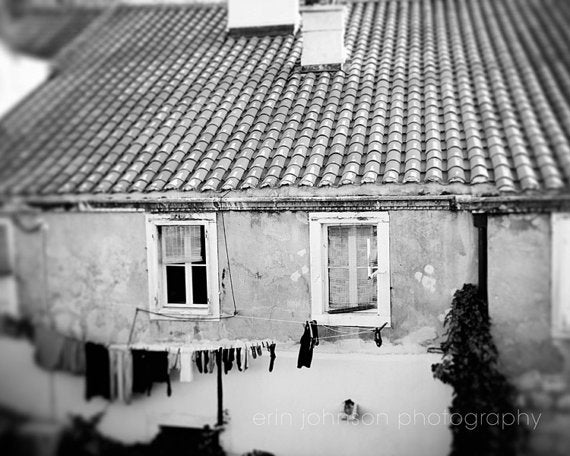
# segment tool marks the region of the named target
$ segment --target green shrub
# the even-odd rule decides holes
[[[491,324],[482,299],[475,285],[467,284],[462,289],[456,292],[453,299],[451,311],[447,314],[444,325],[446,329],[446,339],[441,345],[443,356],[442,362],[431,366],[434,377],[453,387],[453,399],[450,408],[450,427],[453,437],[451,456],[490,455],[507,456],[516,454],[522,432],[522,428],[516,423],[507,426],[501,421],[495,425],[495,417],[504,417],[512,413],[516,418],[518,411],[515,406],[516,390],[498,370],[498,352],[490,332]],[[473,416],[477,418],[477,424],[473,426]]]

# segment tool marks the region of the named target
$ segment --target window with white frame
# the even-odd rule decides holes
[[[551,218],[552,222],[552,332],[554,337],[566,338],[570,338],[570,282],[568,279],[570,276],[570,213],[553,213]]]
[[[169,316],[210,317],[219,317],[216,218],[215,214],[185,214],[174,217],[169,215],[147,215],[148,268],[149,272],[149,289],[151,301],[151,310]]]
[[[309,219],[311,259],[311,284],[312,318],[323,324],[346,326],[364,326],[375,327],[387,323],[390,327],[390,283],[389,260],[389,221],[387,212],[336,213],[311,213]]]

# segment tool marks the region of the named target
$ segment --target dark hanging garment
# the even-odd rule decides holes
[[[242,353],[242,349],[243,348],[240,347],[236,348],[236,364],[239,371],[242,371],[242,364],[241,359]]]
[[[168,368],[168,352],[164,351],[158,352],[142,350],[132,350],[133,366],[133,393],[145,393],[150,396],[153,383],[167,383],[167,395],[171,397],[171,386]]]
[[[312,320],[310,323],[311,327],[312,337],[312,345],[314,346],[318,346],[319,344],[318,328],[316,320]]]
[[[208,352],[208,350],[204,350],[204,367],[203,365],[204,373],[207,374],[208,372],[208,368],[210,364],[210,355]]]
[[[100,396],[106,399],[110,399],[110,365],[108,349],[103,345],[87,342],[85,345],[85,352],[86,394],[86,399],[89,400],[93,397]]]
[[[311,334],[311,328],[308,322],[306,322],[304,332],[300,340],[300,347],[297,366],[299,368],[306,367],[310,369],[313,355],[313,338]]]
[[[270,343],[272,344],[268,345],[268,349],[270,353],[270,357],[269,372],[272,372],[274,367],[275,357],[276,359],[275,350],[276,344],[274,343]]]
[[[202,351],[198,351],[196,352],[196,356],[195,358],[198,371],[201,373],[203,372],[202,357]]]

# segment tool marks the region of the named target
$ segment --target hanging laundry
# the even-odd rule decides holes
[[[86,342],[85,347],[86,375],[86,399],[89,400],[93,397],[100,396],[110,400],[110,368],[109,351],[105,346],[90,342]]]
[[[383,342],[382,340],[381,333],[382,329],[387,325],[387,322],[386,322],[379,328],[375,328],[374,333],[374,340],[377,346],[377,347],[381,347]]]
[[[313,346],[319,346],[318,325],[316,321],[317,320],[312,320],[310,323],[311,329]]]
[[[113,347],[109,349],[110,371],[110,400],[116,399],[129,404],[132,396],[132,380],[133,374],[132,355],[130,351],[123,348],[117,348]]]
[[[169,372],[173,370],[180,371],[180,349],[176,349],[178,350],[169,351],[168,354],[168,368]]]
[[[272,343],[268,345],[268,350],[270,353],[270,357],[269,372],[272,372],[274,367],[275,357],[276,359],[275,350],[276,344],[274,343]]]
[[[223,349],[222,352],[222,360],[224,369],[224,373],[227,374],[232,368],[235,355],[234,353],[234,349]]]
[[[193,381],[193,364],[192,360],[194,356],[194,352],[188,352],[182,351],[180,354],[180,382],[189,382]]]
[[[195,355],[195,360],[197,367],[198,371],[201,373],[203,372],[202,359],[202,351],[197,351]]]
[[[236,348],[236,364],[237,368],[241,373],[242,369],[242,349],[243,348],[240,347]]]
[[[248,369],[248,363],[249,351],[247,345],[243,348],[243,369],[244,371]]]
[[[297,366],[299,368],[305,367],[310,368],[312,363],[313,351],[314,346],[319,345],[317,323],[314,319],[310,323],[308,322],[305,323],[305,329],[300,341],[300,347]]]
[[[255,346],[251,346],[251,350],[252,356],[255,360],[257,357],[257,350]]]
[[[133,364],[133,393],[146,393],[150,395],[153,383],[167,383],[167,395],[170,396],[172,392],[168,367],[168,351],[163,351],[157,352],[142,350],[132,350]]]
[[[216,356],[217,350],[211,350],[209,354],[209,365],[208,367],[209,373],[214,373],[216,365]]]
[[[258,344],[256,347],[257,353],[258,356],[262,356],[262,349],[261,345]]]
[[[85,375],[85,343],[81,341],[69,337],[65,337],[60,360],[60,369],[75,375]]]
[[[210,354],[207,349],[202,352],[202,361],[203,359],[202,368],[204,369],[204,373],[207,374],[210,367]]]
[[[64,337],[55,331],[47,327],[41,326],[36,327],[34,332],[35,358],[37,364],[44,369],[51,371],[58,369],[60,366],[63,348],[65,341]]]

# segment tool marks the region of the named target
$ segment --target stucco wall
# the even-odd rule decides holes
[[[58,328],[63,332],[104,342],[126,343],[136,307],[148,307],[145,225],[144,213],[51,213],[41,215],[48,227],[46,235],[47,286],[42,279],[42,248],[41,231],[29,235],[17,229],[17,261],[20,301],[25,314],[35,315],[47,307]],[[268,319],[305,321],[310,315],[308,214],[301,212],[262,213],[248,212],[229,212],[218,216],[218,248],[222,313],[233,314],[234,301],[241,317],[251,315]],[[439,211],[394,211],[390,215],[392,329],[385,331],[386,340],[395,343],[425,343],[442,335],[442,321],[454,291],[465,283],[476,281],[476,237],[470,214]],[[278,340],[299,340],[300,326],[239,317],[201,323],[150,321],[147,314],[138,314],[133,341],[272,337]],[[47,303],[42,300],[43,288],[49,289]],[[233,296],[227,257],[231,259],[230,265]]]
[[[490,217],[488,225],[489,309],[493,324],[493,334],[499,351],[502,369],[519,389],[519,406],[525,410],[541,416],[541,423],[530,436],[528,454],[538,454],[565,455],[570,447],[570,438],[567,431],[570,426],[570,341],[553,339],[551,325],[551,232],[550,215],[507,215]]]

